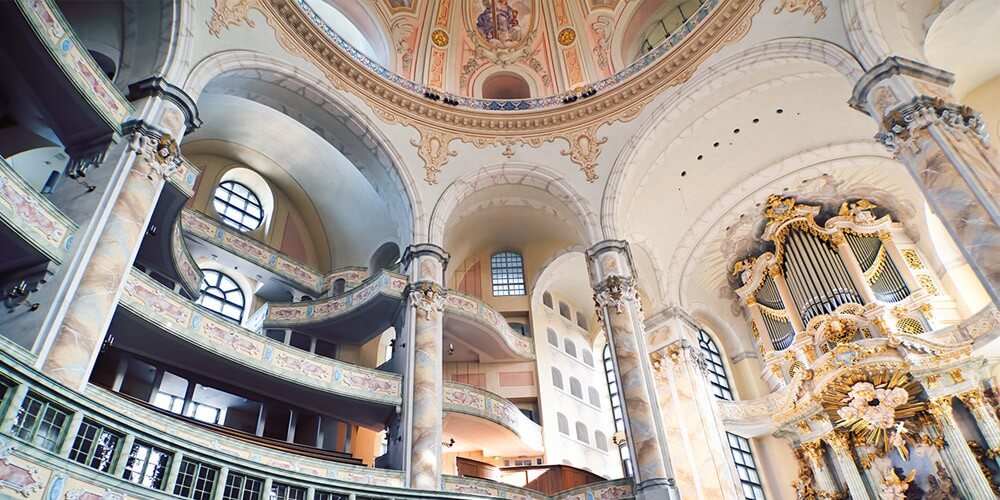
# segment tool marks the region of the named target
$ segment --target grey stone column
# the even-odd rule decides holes
[[[990,481],[983,475],[978,462],[968,445],[952,414],[952,396],[945,396],[931,401],[929,411],[936,421],[943,436],[945,444],[942,453],[946,465],[956,481],[956,485],[965,498],[986,499],[995,497]]]
[[[855,85],[851,105],[879,121],[881,128],[876,137],[904,163],[989,294],[994,303],[1000,305],[1000,195],[1000,165],[995,148],[990,148],[985,125],[980,114],[955,101],[950,90],[955,78],[950,73],[921,63],[896,56],[892,56],[871,68]]]
[[[839,432],[831,432],[822,438],[830,445],[834,453],[833,459],[837,468],[843,476],[847,484],[849,493],[853,500],[867,500],[871,498],[868,494],[864,481],[855,463],[851,446],[847,435]]]

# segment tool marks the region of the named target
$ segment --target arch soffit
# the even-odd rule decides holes
[[[296,83],[302,91],[307,91],[313,95],[305,97],[315,103],[332,105],[338,113],[347,117],[346,129],[355,135],[357,140],[367,148],[373,148],[375,169],[367,168],[359,169],[389,206],[394,215],[407,223],[400,231],[399,239],[404,242],[425,240],[424,221],[426,217],[416,184],[407,169],[403,167],[402,157],[382,132],[364,113],[333,90],[322,80],[304,72],[284,61],[262,53],[242,50],[231,50],[213,54],[203,59],[192,67],[182,88],[196,101],[214,79],[231,75],[252,75],[259,76],[269,74],[279,79],[281,89],[289,93]],[[329,110],[323,110],[332,119],[344,124],[344,120]],[[385,184],[396,189],[396,197],[387,196]],[[358,155],[345,151],[345,155],[355,159]],[[305,123],[307,127],[314,129],[313,124]],[[287,110],[276,108],[287,115]],[[298,91],[296,96],[303,97]]]
[[[662,141],[656,141],[657,134],[669,125],[684,117],[684,113],[703,97],[731,85],[749,72],[801,62],[813,62],[822,64],[843,76],[853,85],[865,72],[852,55],[842,48],[830,42],[808,38],[784,38],[769,41],[747,49],[695,74],[690,81],[680,87],[656,107],[651,109],[645,122],[639,129],[647,132],[630,140],[618,155],[611,170],[601,203],[601,227],[606,238],[624,238],[624,221],[620,220],[624,215],[627,197],[618,197],[627,180],[643,174],[640,170],[640,160],[654,148],[662,149]]]
[[[536,165],[513,163],[505,163],[474,171],[451,183],[444,191],[438,200],[431,214],[427,240],[432,244],[443,245],[447,224],[463,201],[478,191],[494,186],[509,185],[518,185],[540,189],[559,199],[563,204],[576,218],[575,222],[582,232],[581,236],[589,243],[596,243],[599,238],[599,228],[596,215],[587,200],[581,196],[562,178],[547,169]]]

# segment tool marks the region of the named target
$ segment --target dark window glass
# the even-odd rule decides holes
[[[225,274],[209,269],[202,269],[204,277],[200,287],[201,293],[197,303],[228,318],[238,322],[242,320],[245,304],[245,296],[235,280]]]
[[[727,432],[729,443],[746,500],[764,500],[765,496],[762,488],[762,484],[758,473],[750,444],[748,440],[740,436]]]
[[[12,433],[18,438],[32,443],[41,448],[51,451],[56,451],[61,441],[62,433],[68,418],[68,412],[50,402],[34,392],[28,392],[19,409],[14,423],[11,429]]]
[[[223,500],[261,500],[263,487],[263,479],[253,477],[238,473],[230,472],[227,478],[223,494]]]
[[[730,386],[721,354],[714,340],[703,330],[699,330],[698,337],[700,347],[705,359],[708,372],[708,378],[712,386],[713,392],[716,397],[729,401],[733,400],[733,396]]]
[[[214,491],[220,469],[191,459],[186,458],[182,460],[178,473],[176,485],[174,491],[175,495],[196,500],[210,500]]]
[[[84,419],[80,427],[69,455],[69,459],[85,465],[102,472],[109,472],[114,462],[119,446],[123,439],[123,435],[88,419]]]
[[[501,252],[493,255],[491,259],[492,281],[493,296],[510,296],[525,295],[525,289],[523,265],[523,260],[520,254],[513,252]]]

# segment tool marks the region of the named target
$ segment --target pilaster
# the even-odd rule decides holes
[[[934,418],[943,436],[945,445],[941,453],[946,459],[946,466],[951,465],[949,472],[957,479],[956,484],[966,498],[994,498],[995,496],[989,480],[982,473],[978,462],[968,445],[966,440],[953,417],[952,396],[945,396],[931,401],[929,405],[929,412]]]
[[[846,482],[850,496],[854,500],[867,500],[871,498],[868,493],[861,475],[855,463],[850,443],[848,436],[844,433],[834,431],[827,434],[823,438],[830,446],[833,451],[833,460],[837,468]]]

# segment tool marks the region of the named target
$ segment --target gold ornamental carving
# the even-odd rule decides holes
[[[801,11],[806,15],[812,15],[814,23],[818,23],[822,19],[826,17],[827,9],[822,0],[779,0],[778,6],[774,8],[773,13],[778,14],[785,10],[791,13]]]
[[[573,43],[576,39],[576,32],[571,28],[563,28],[558,34],[557,39],[561,46],[567,46]]]
[[[438,29],[431,33],[431,40],[435,46],[439,47],[443,47],[447,46],[450,40],[448,33],[446,31]]]
[[[547,142],[563,141],[570,146],[562,153],[579,166],[589,181],[597,180],[597,158],[607,138],[596,135],[602,125],[632,120],[658,95],[666,89],[683,83],[692,76],[699,64],[726,45],[741,39],[749,29],[751,18],[760,10],[760,0],[723,0],[685,41],[643,70],[611,88],[567,105],[522,111],[486,111],[453,106],[401,88],[371,71],[364,64],[334,45],[293,0],[216,0],[209,29],[216,37],[229,27],[244,24],[253,27],[247,15],[252,8],[260,11],[274,29],[279,42],[286,51],[313,60],[336,88],[356,95],[370,107],[378,118],[390,125],[399,124],[418,129],[422,138],[414,144],[425,151],[419,156],[425,163],[425,181],[432,184],[450,156],[450,143],[456,140],[472,144],[478,148],[501,147],[505,155],[513,155],[513,145],[538,147]]]

